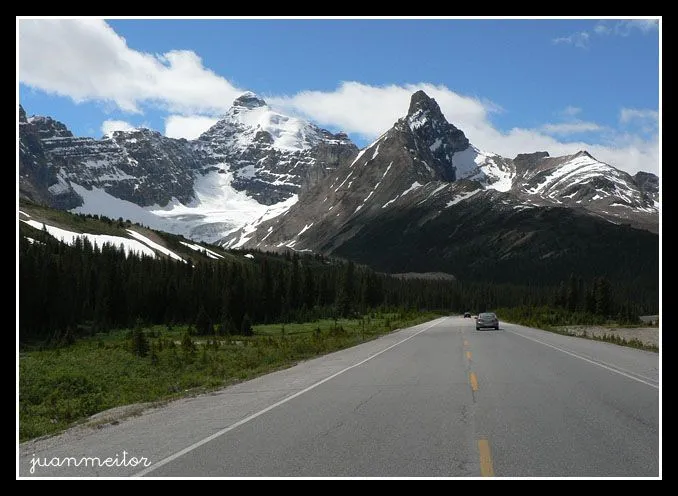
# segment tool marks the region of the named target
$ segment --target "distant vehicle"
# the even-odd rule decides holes
[[[471,318],[471,313],[469,312],[465,312],[464,314],[464,318]]]
[[[493,328],[498,331],[499,327],[498,319],[495,313],[489,312],[485,312],[479,314],[476,321],[476,330],[480,330],[482,328]]]

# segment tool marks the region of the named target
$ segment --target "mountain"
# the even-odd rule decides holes
[[[645,172],[638,172],[633,176],[634,180],[642,192],[658,206],[659,201],[659,178],[653,174]]]
[[[516,277],[540,279],[566,277],[572,269],[582,274],[601,273],[607,270],[624,278],[633,274],[623,272],[637,255],[646,257],[631,272],[638,276],[658,273],[658,207],[650,193],[653,175],[645,175],[646,190],[631,176],[596,159],[584,151],[565,157],[551,157],[545,152],[519,155],[512,160],[474,147],[461,130],[448,123],[435,100],[420,91],[412,96],[407,115],[350,161],[344,162],[332,173],[301,194],[298,202],[282,215],[232,233],[219,242],[225,246],[278,250],[310,251],[345,257],[388,272],[418,272],[445,271],[460,277],[482,277],[510,281]]]
[[[283,212],[296,201],[302,188],[311,186],[336,168],[340,162],[357,153],[357,149],[344,133],[333,134],[305,121],[280,114],[270,109],[263,100],[248,92],[239,97],[219,121],[196,140],[172,139],[148,129],[114,132],[100,139],[74,137],[64,124],[47,117],[27,116],[22,106],[19,117],[20,152],[19,188],[21,197],[59,208],[77,212],[103,214],[114,218],[123,217],[155,228],[201,240],[214,241],[256,218],[266,218]]]
[[[147,129],[114,132],[100,139],[75,137],[63,124],[48,117],[28,116],[20,107],[20,197],[58,208],[131,220],[149,227],[228,247],[307,251],[350,258],[393,273],[446,272],[458,277],[510,279],[520,276],[557,278],[573,270],[584,275],[609,271],[622,277],[653,277],[657,272],[659,178],[643,171],[631,176],[583,151],[555,158],[543,151],[508,158],[476,148],[461,130],[446,120],[436,101],[420,90],[412,95],[407,114],[375,141],[360,151],[343,133],[333,134],[305,121],[276,112],[252,92],[241,95],[216,124],[195,140],[172,139]]]
[[[539,152],[527,155],[518,155],[513,161],[517,172],[511,190],[526,202],[533,205],[563,205],[574,208],[582,208],[593,214],[617,223],[625,223],[658,233],[658,177],[654,174],[640,173],[633,176],[597,160],[584,150],[573,155],[558,157],[549,157],[547,152]]]

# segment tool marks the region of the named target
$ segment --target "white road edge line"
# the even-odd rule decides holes
[[[605,364],[590,359],[569,351],[534,338],[529,337],[514,331],[507,331],[524,338],[536,342],[559,351],[566,354],[590,363],[641,383],[645,384],[659,390],[658,385],[635,376],[631,374]]]
[[[427,327],[355,364],[345,368],[315,383],[310,386],[279,401],[203,439],[183,449],[176,453],[165,458],[143,470],[137,473],[132,475],[132,477],[141,477],[167,464],[188,453],[236,428],[307,392],[340,375],[369,361],[378,356],[426,331],[445,320],[446,316],[442,319],[437,319]]]

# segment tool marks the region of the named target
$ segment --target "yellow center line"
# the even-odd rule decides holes
[[[476,374],[472,371],[469,375],[469,376],[471,387],[474,392],[478,391],[478,380]]]
[[[470,351],[466,351],[466,358],[470,361],[472,357],[472,355]]]
[[[488,440],[484,439],[480,439],[478,442],[478,446],[480,459],[480,471],[482,477],[494,477],[494,472],[490,449]]]

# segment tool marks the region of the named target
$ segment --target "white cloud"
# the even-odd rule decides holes
[[[519,153],[528,153],[532,151],[547,151],[552,156],[573,154],[581,150],[587,150],[598,159],[630,174],[634,174],[640,170],[659,174],[659,149],[658,138],[655,134],[651,139],[643,139],[637,136],[629,135],[618,135],[605,143],[595,143],[580,141],[564,143],[537,130],[515,128],[506,133],[499,132],[489,126],[477,135],[472,136],[466,133],[470,140],[480,147],[507,157],[514,157]]]
[[[135,127],[129,123],[125,121],[119,120],[107,120],[102,123],[101,127],[101,131],[103,135],[108,135],[115,131],[131,131],[135,129]]]
[[[623,125],[633,121],[651,121],[658,122],[659,115],[657,111],[649,109],[644,109],[622,108],[620,112],[620,121]]]
[[[589,45],[590,35],[586,32],[575,32],[568,36],[555,38],[552,40],[554,44],[570,44],[576,47],[586,49]]]
[[[563,115],[569,117],[573,117],[581,113],[582,109],[578,107],[572,106],[568,106],[560,113]]]
[[[126,112],[140,112],[141,104],[154,104],[178,113],[208,113],[217,114],[223,112],[242,91],[238,89],[225,79],[204,67],[200,58],[193,51],[177,50],[160,55],[141,52],[129,48],[124,38],[120,37],[105,21],[94,19],[20,19],[19,24],[19,76],[22,83],[46,92],[69,97],[76,102],[95,100],[110,102]]]
[[[617,22],[614,26],[614,33],[623,36],[629,36],[635,29],[643,33],[647,33],[653,31],[658,30],[658,19],[639,19],[637,20],[629,20]]]
[[[573,122],[551,124],[544,124],[541,128],[546,134],[566,135],[578,133],[598,131],[602,130],[602,127],[595,123],[582,121],[575,121]]]
[[[102,20],[87,19],[69,20],[38,20],[20,19],[19,24],[19,79],[25,85],[50,93],[69,97],[75,101],[104,101],[128,112],[140,112],[143,106],[156,106],[172,114],[165,119],[167,136],[194,138],[216,120],[210,117],[223,113],[242,92],[227,80],[204,67],[199,56],[191,51],[172,51],[159,55],[134,50]],[[411,94],[420,88],[436,99],[447,119],[461,129],[476,146],[509,157],[536,150],[546,150],[553,155],[574,153],[580,149],[587,149],[598,158],[632,173],[639,170],[658,171],[658,139],[655,131],[648,140],[631,135],[612,139],[604,144],[562,143],[552,136],[558,128],[544,129],[513,129],[507,132],[497,130],[490,121],[490,114],[502,110],[499,106],[482,98],[459,95],[444,86],[425,83],[376,87],[356,82],[344,82],[334,91],[303,91],[294,95],[268,98],[269,102],[282,110],[306,117],[321,125],[340,129],[372,139],[389,129],[397,119],[406,114]],[[582,32],[555,42],[585,45],[591,36]],[[646,32],[653,28],[651,22],[619,21],[624,23],[624,29],[635,29]],[[625,109],[619,119],[634,120],[640,110]],[[578,112],[571,108],[569,116],[574,117]]]
[[[183,138],[191,140],[197,138],[217,122],[217,118],[205,116],[192,116],[170,115],[165,120],[165,136],[172,138]]]
[[[644,34],[657,30],[659,25],[658,19],[632,19],[628,20],[608,21],[599,21],[593,28],[590,33],[586,31],[575,32],[568,36],[556,38],[551,41],[556,44],[570,44],[580,48],[588,48],[592,38],[591,33],[600,36],[614,35],[625,37],[630,36],[634,31],[638,31]]]
[[[370,141],[388,130],[396,120],[406,114],[412,93],[421,88],[437,101],[447,120],[462,130],[473,144],[481,149],[512,158],[518,154],[536,151],[548,151],[552,156],[572,154],[583,149],[587,150],[597,158],[632,174],[640,170],[658,173],[659,163],[658,139],[655,133],[649,140],[629,135],[612,136],[604,144],[580,141],[564,143],[552,136],[559,125],[554,123],[550,133],[542,129],[529,129],[515,128],[505,132],[496,129],[488,117],[499,107],[477,98],[460,95],[444,87],[424,83],[399,86],[394,85],[379,87],[353,82],[344,82],[333,92],[305,91],[291,97],[267,98],[270,102],[285,111],[304,116],[322,125],[341,129],[349,133],[357,133]],[[576,127],[578,131],[602,131],[602,127],[595,123],[577,121],[560,124],[562,131],[569,125],[571,132]]]
[[[594,28],[594,32],[599,35],[604,35],[609,34],[613,31],[612,30],[608,25],[602,23],[598,23]]]
[[[336,127],[352,133],[356,133],[370,139],[388,130],[398,119],[406,114],[412,93],[421,89],[436,100],[443,111],[451,122],[464,122],[471,126],[484,121],[489,113],[500,109],[497,105],[474,98],[458,95],[444,86],[438,86],[426,83],[412,84],[401,86],[394,85],[378,87],[355,82],[343,82],[336,91],[329,92],[313,91],[303,91],[291,97],[266,98],[270,104],[284,111],[300,114],[322,125]]]

